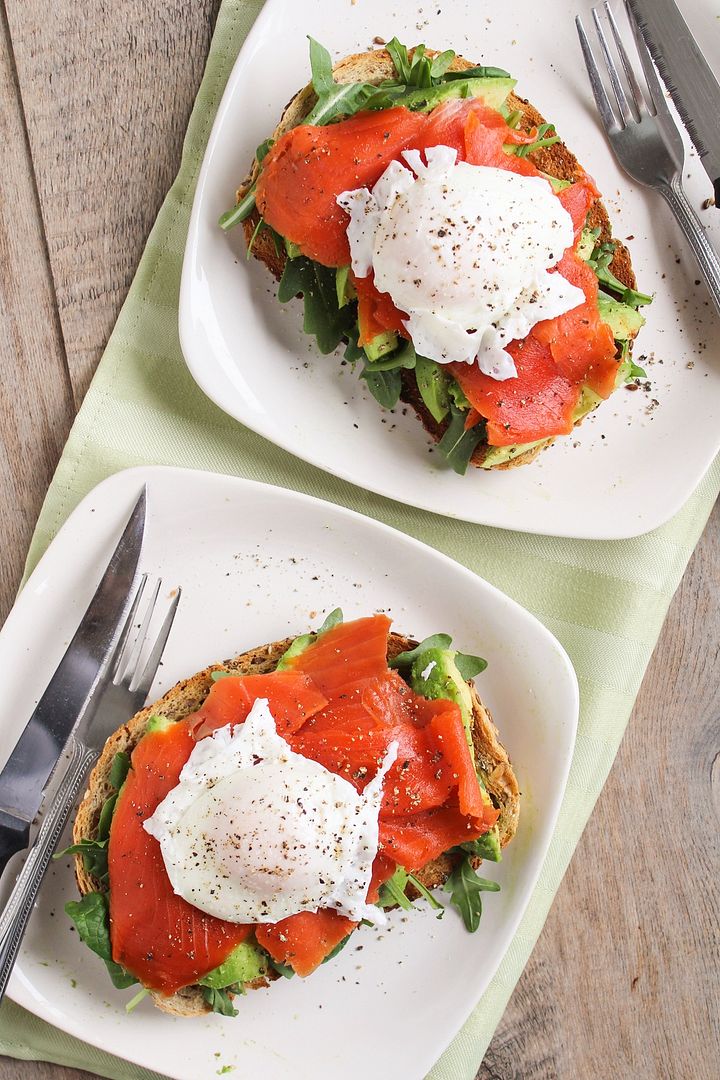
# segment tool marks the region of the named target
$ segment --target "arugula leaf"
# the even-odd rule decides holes
[[[464,681],[469,681],[487,668],[487,661],[482,657],[457,652],[454,657],[454,662]]]
[[[109,773],[109,781],[112,787],[119,791],[126,778],[131,765],[130,756],[125,752],[121,751],[116,753],[112,761]]]
[[[409,876],[403,867],[398,866],[393,874],[379,889],[378,905],[384,909],[399,906],[405,910],[411,910],[413,905],[411,900],[405,894],[405,889]]]
[[[429,649],[448,649],[452,643],[452,639],[448,634],[439,633],[429,636],[412,649],[398,654],[388,661],[388,666],[392,668],[398,668],[412,665],[415,660],[424,652]]]
[[[612,242],[601,242],[596,244],[587,260],[588,264],[593,268],[604,291],[618,294],[621,302],[635,308],[652,303],[652,296],[629,288],[623,283],[610,271],[609,266],[614,256],[616,245]],[[597,239],[600,229],[591,230]]]
[[[430,75],[433,80],[439,80],[446,74],[456,55],[454,51],[449,49],[440,53],[432,59],[430,66]]]
[[[511,151],[518,157],[526,157],[532,152],[539,149],[553,145],[559,142],[560,138],[555,132],[554,124],[548,123],[543,123],[538,128],[537,139],[533,143],[512,147]],[[552,135],[548,136],[548,132],[552,132]]]
[[[255,184],[253,184],[240,201],[233,207],[229,210],[223,213],[218,220],[218,224],[223,230],[227,231],[248,218],[255,208]]]
[[[231,998],[226,989],[217,989],[206,986],[202,986],[202,994],[205,1002],[211,1006],[212,1011],[225,1016],[234,1017],[238,1015],[238,1011],[234,1008]]]
[[[450,893],[450,901],[461,913],[466,929],[470,932],[475,932],[478,928],[482,913],[481,893],[485,891],[497,892],[501,889],[498,884],[478,876],[473,869],[467,853],[453,871],[444,886],[445,891]]]
[[[407,875],[408,881],[430,905],[434,909],[442,913],[437,917],[441,919],[444,912],[444,907],[431,892],[425,886],[419,879],[412,874]]]
[[[302,293],[304,304],[304,329],[306,333],[315,335],[320,353],[327,354],[333,352],[348,333],[356,317],[348,304],[341,309],[338,304],[335,270],[321,265],[303,256],[287,260],[277,294],[279,302],[285,303]]]
[[[369,364],[359,376],[365,380],[371,393],[383,408],[392,409],[398,403],[402,387],[402,381],[400,371],[396,368],[388,371],[384,370],[375,371]]]
[[[347,336],[347,343],[344,354],[345,359],[354,365],[359,360],[367,360],[366,355],[362,347],[358,346],[359,334],[359,328],[356,322],[349,330]]]
[[[126,1013],[131,1013],[150,992],[149,988],[142,987],[140,991],[126,1004],[125,1009]]]
[[[639,378],[646,379],[647,375],[645,369],[635,363],[631,357],[630,362],[630,366],[626,381]]]
[[[86,871],[101,882],[106,882],[108,877],[107,846],[107,839],[100,840],[94,839],[82,839],[78,844],[73,844],[61,851],[54,854],[52,859],[57,860],[68,855],[79,854],[83,855],[83,864]]]
[[[438,448],[451,468],[460,475],[465,475],[471,458],[476,448],[485,438],[485,422],[481,421],[469,430],[465,430],[466,413],[451,404],[451,417],[447,428],[442,438],[438,444]]]
[[[90,949],[103,959],[115,987],[121,989],[137,983],[137,979],[124,970],[121,966],[113,961],[112,956],[109,927],[109,913],[107,897],[100,892],[87,893],[80,901],[70,901],[65,906],[65,911],[74,923],[81,939]]]
[[[341,84],[334,81],[332,67],[332,60],[328,51],[313,38],[309,36],[312,84],[318,99],[310,113],[301,122],[322,127],[338,116],[349,116],[362,109],[369,98],[375,93],[377,87],[368,83],[357,83]]]

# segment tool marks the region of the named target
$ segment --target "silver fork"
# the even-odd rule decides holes
[[[180,600],[181,588],[176,589],[155,640],[150,645],[149,628],[157,603],[161,582],[157,581],[145,606],[141,621],[136,624],[148,581],[146,574],[141,579],[115,651],[110,682],[104,692],[96,713],[88,725],[75,731],[68,741],[57,768],[64,770],[53,791],[46,797],[42,823],[0,919],[0,1001],[4,994],[43,878],[76,799],[91,768],[97,760],[108,737],[144,705],[161,660]]]
[[[720,313],[720,259],[708,239],[698,218],[683,191],[681,180],[685,157],[683,141],[667,105],[665,94],[644,41],[626,4],[625,8],[633,33],[648,92],[644,92],[624,46],[613,11],[607,1],[603,5],[592,9],[593,21],[614,101],[608,94],[581,18],[576,17],[576,25],[595,100],[610,143],[621,166],[636,181],[657,191],[667,202],[691,247],[716,308]],[[617,60],[603,22],[607,23]]]

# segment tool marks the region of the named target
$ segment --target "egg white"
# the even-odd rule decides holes
[[[514,362],[505,347],[513,340],[523,339],[539,321],[561,315],[584,302],[584,293],[557,272],[549,273],[574,241],[573,221],[543,177],[529,177],[502,169],[458,162],[455,149],[438,145],[425,151],[426,162],[417,149],[402,153],[412,170],[393,160],[372,189],[361,188],[341,193],[336,201],[350,215],[347,230],[354,273],[363,278],[372,270],[377,288],[389,294],[397,307],[409,315],[404,324],[418,353],[440,363],[477,361],[482,372],[499,380],[517,376]]]
[[[174,892],[204,912],[233,923],[273,923],[299,912],[329,907],[358,922],[364,918],[381,925],[384,921],[382,910],[365,902],[378,844],[378,818],[385,774],[396,758],[398,746],[392,743],[376,776],[360,795],[348,781],[316,762],[295,753],[278,733],[266,699],[257,699],[243,725],[227,725],[197,743],[181,773],[179,781],[142,826],[159,841],[164,862]]]

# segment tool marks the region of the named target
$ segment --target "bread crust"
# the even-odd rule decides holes
[[[337,82],[358,81],[376,83],[393,76],[395,68],[389,54],[384,48],[351,55],[338,62],[332,69]],[[537,168],[556,178],[573,182],[580,178],[584,171],[574,155],[562,141],[551,146],[537,150],[528,155]],[[242,224],[247,246],[252,242],[252,254],[264,263],[278,281],[282,276],[287,259],[285,252],[278,252],[269,232],[261,229],[255,234],[260,218],[255,210]],[[448,426],[448,420],[437,422],[424,405],[411,372],[404,371],[402,375],[402,400],[414,410],[427,433],[436,443],[440,441]],[[312,85],[308,84],[297,93],[286,107],[272,136],[274,141],[302,121],[312,108],[316,100]],[[621,241],[613,239],[616,246],[610,269],[621,282],[631,289],[637,287],[628,249]],[[545,123],[543,116],[529,101],[511,92],[508,98],[510,108],[521,113],[519,128],[526,132]],[[600,229],[600,238],[604,243],[612,239],[611,225],[605,206],[599,199],[587,214],[590,227]],[[490,465],[487,469],[505,470],[528,464],[556,440],[552,436],[507,462]],[[248,173],[237,193],[238,202],[247,193],[259,174],[259,163],[254,158]],[[481,468],[490,448],[481,444],[472,456],[471,464]],[[473,66],[472,62],[456,55],[450,70],[465,70]],[[425,53],[430,57],[437,55],[435,51],[428,49]],[[583,417],[575,425],[582,423]]]
[[[91,774],[74,821],[73,842],[95,838],[101,808],[114,790],[109,779],[113,759],[118,752],[130,754],[144,734],[151,716],[162,716],[177,722],[200,708],[213,684],[213,671],[228,671],[243,675],[268,673],[274,670],[280,658],[295,638],[286,638],[250,650],[232,659],[211,665],[187,679],[181,680],[159,699],[137,713],[109,737]],[[513,837],[518,825],[520,795],[516,778],[489,712],[482,703],[471,683],[473,699],[473,741],[477,766],[482,771],[487,789],[500,812],[498,823],[501,845],[505,846]],[[170,996],[151,991],[154,1004],[164,1012],[183,1017],[202,1015],[210,1011],[199,986],[189,986]],[[434,888],[446,882],[455,862],[444,854],[417,872],[416,876],[426,888]],[[81,855],[75,855],[76,881],[81,894],[105,890],[105,886],[86,871]],[[417,640],[391,632],[388,642],[388,659],[414,647]],[[278,977],[274,971],[246,985],[253,989],[264,987]],[[418,895],[410,886],[407,894],[412,898]]]

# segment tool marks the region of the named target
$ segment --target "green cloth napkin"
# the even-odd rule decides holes
[[[577,842],[610,769],[669,604],[720,488],[720,458],[716,461],[688,503],[668,525],[640,538],[619,542],[586,542],[512,533],[441,518],[373,495],[309,466],[240,426],[205,399],[186,369],[178,342],[177,309],[182,257],[199,166],[229,71],[263,0],[223,0],[207,66],[187,132],[180,171],[159,214],[125,304],[63,454],[40,517],[28,559],[30,570],[71,510],[94,485],[117,470],[145,463],[171,464],[242,476],[303,491],[370,515],[424,541],[477,572],[534,612],[565,646],[577,671],[581,692],[581,710],[577,744],[565,798],[546,862],[527,912],[494,980],[463,1028],[431,1072],[430,1080],[471,1080],[540,932]],[[111,1078],[149,1078],[154,1075],[66,1035],[6,1000],[0,1011],[0,1052],[17,1057],[43,1059],[83,1068]]]

